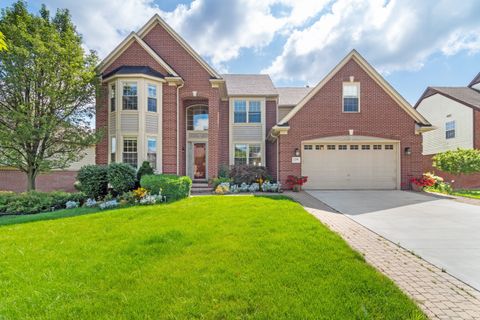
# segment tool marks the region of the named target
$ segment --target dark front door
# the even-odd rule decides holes
[[[195,143],[194,146],[194,165],[193,167],[194,179],[205,179],[206,177],[206,143]]]

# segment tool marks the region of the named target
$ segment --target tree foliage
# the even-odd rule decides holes
[[[480,150],[472,149],[458,149],[454,151],[449,151],[437,154],[433,158],[433,166],[441,171],[453,174],[467,174],[476,173],[480,172]]]
[[[7,46],[6,45],[5,38],[2,32],[0,32],[0,51],[5,50],[6,50]]]
[[[25,2],[19,1],[3,11],[0,20],[0,31],[6,36],[8,49],[0,52],[0,165],[14,167],[26,173],[28,178],[28,189],[35,189],[35,178],[41,172],[68,167],[70,163],[79,160],[85,155],[83,150],[97,142],[99,137],[91,128],[89,123],[94,115],[94,99],[98,81],[95,69],[98,59],[94,52],[86,53],[82,47],[82,40],[71,20],[68,10],[58,10],[53,18],[44,5],[37,16],[28,12]]]

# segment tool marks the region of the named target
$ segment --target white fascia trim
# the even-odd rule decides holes
[[[113,61],[116,58],[124,52],[129,46],[133,41],[137,41],[142,48],[161,66],[171,75],[176,76],[174,77],[179,77],[179,75],[159,56],[136,34],[132,32],[99,64],[98,69],[100,73],[104,71]]]
[[[139,37],[143,38],[155,25],[155,23],[159,23],[183,48],[213,77],[219,79],[223,78],[197,53],[175,30],[174,30],[157,14],[155,14],[137,33]]]
[[[280,120],[279,124],[285,124],[311,99],[315,96],[318,92],[346,63],[352,59],[354,59],[381,88],[390,96],[417,122],[422,124],[429,125],[429,122],[404,99],[381,75],[355,50],[353,50],[339,62],[327,75],[282,119]]]

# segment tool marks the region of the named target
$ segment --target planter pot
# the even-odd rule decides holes
[[[422,189],[425,188],[414,183],[411,183],[411,187],[412,191],[420,192],[424,190]]]
[[[301,191],[302,190],[302,186],[300,185],[294,185],[292,189],[292,191],[297,192]]]

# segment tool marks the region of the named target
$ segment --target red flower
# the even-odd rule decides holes
[[[297,176],[290,175],[287,177],[286,184],[287,186],[292,187],[296,185],[297,185],[301,186],[307,182],[308,177],[304,176],[297,177]]]

